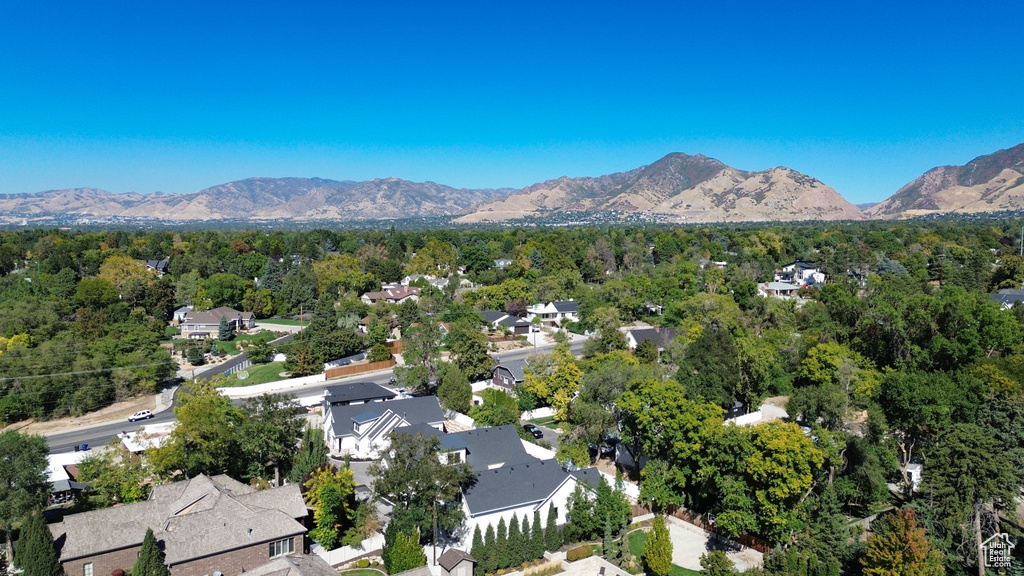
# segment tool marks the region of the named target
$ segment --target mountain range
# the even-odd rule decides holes
[[[855,206],[830,187],[812,177],[782,166],[762,171],[742,171],[707,156],[672,153],[647,166],[599,177],[560,177],[520,189],[459,189],[431,182],[412,182],[392,177],[361,182],[308,178],[252,178],[231,182],[187,194],[155,193],[113,193],[92,188],[76,188],[25,194],[0,195],[0,221],[25,221],[59,217],[84,219],[143,218],[167,221],[247,220],[348,221],[450,216],[460,223],[498,222],[528,218],[570,218],[581,214],[622,216],[639,214],[661,222],[711,222],[890,219],[940,213],[967,213],[1024,210],[1024,143],[1008,149],[981,156],[964,165],[934,167],[879,204]]]

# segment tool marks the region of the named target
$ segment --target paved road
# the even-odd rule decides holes
[[[139,423],[129,423],[127,420],[61,432],[47,435],[51,453],[69,452],[81,444],[88,444],[92,447],[99,447],[104,445],[112,438],[122,431],[131,431],[143,424],[169,423],[175,420],[173,410],[169,408],[159,413],[152,419]],[[393,371],[381,371],[323,382],[309,384],[289,390],[286,393],[298,399],[320,396],[325,385],[348,382],[367,381],[386,385],[393,375]],[[524,358],[534,353],[535,349],[532,347],[501,353],[503,361]],[[545,429],[545,439],[557,448],[558,436],[549,429]],[[576,341],[569,346],[575,355],[581,355],[584,341]],[[536,347],[535,351],[544,353],[552,351],[554,345]],[[241,405],[243,400],[234,400],[235,405]],[[211,367],[211,372],[220,367]]]

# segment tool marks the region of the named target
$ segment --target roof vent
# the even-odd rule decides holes
[[[253,529],[251,527],[247,529],[247,536],[250,540],[252,537]]]

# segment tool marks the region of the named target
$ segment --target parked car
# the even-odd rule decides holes
[[[523,427],[523,429],[537,439],[543,438],[543,432],[536,425],[527,423]]]
[[[128,418],[129,422],[134,422],[140,420],[150,419],[154,417],[154,414],[149,410],[142,410],[137,412]]]

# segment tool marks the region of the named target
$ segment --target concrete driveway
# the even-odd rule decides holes
[[[740,572],[763,565],[763,554],[755,550],[741,547],[737,551],[727,545],[731,541],[720,541],[716,535],[674,517],[668,516],[666,521],[673,547],[672,558],[672,563],[685,568],[701,571],[700,557],[709,550],[722,549]]]

